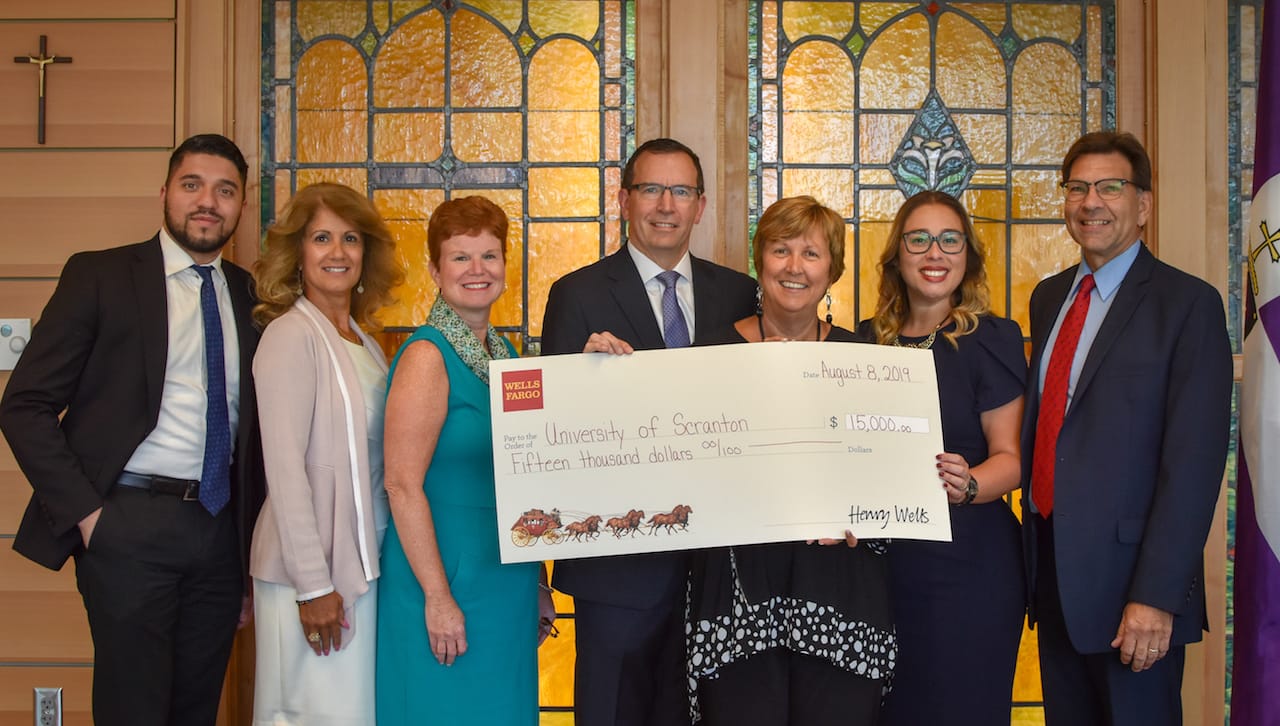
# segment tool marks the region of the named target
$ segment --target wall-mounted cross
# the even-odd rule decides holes
[[[72,63],[72,58],[68,56],[47,56],[47,36],[41,35],[39,39],[39,56],[14,56],[14,63],[24,63],[35,64],[38,68],[38,144],[45,144],[46,83],[46,67],[51,63]]]

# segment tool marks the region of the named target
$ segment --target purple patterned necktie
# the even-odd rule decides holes
[[[197,265],[193,267],[202,279],[200,298],[205,342],[206,386],[207,403],[206,410],[206,434],[204,455],[198,499],[210,514],[217,515],[230,500],[229,476],[231,447],[225,380],[224,342],[220,314],[212,278],[213,267]]]
[[[690,343],[688,325],[680,307],[676,292],[676,284],[681,275],[677,272],[672,270],[661,272],[657,277],[664,287],[662,300],[663,330],[664,341],[667,348],[689,347]]]

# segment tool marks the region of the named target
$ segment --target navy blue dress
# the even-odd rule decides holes
[[[889,550],[890,581],[899,650],[892,687],[879,722],[883,726],[989,726],[1010,723],[1013,678],[1025,611],[1025,591],[1019,523],[1004,500],[951,507],[952,543],[895,540]],[[987,459],[988,449],[980,419],[981,413],[1001,407],[1023,394],[1027,371],[1021,331],[1012,320],[984,315],[975,331],[959,338],[957,350],[939,333],[932,346],[938,378],[945,451],[962,455],[972,467]],[[869,320],[858,326],[859,339],[873,341]],[[922,338],[901,338],[903,343],[919,343]]]

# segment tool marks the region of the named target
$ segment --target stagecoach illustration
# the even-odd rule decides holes
[[[550,513],[545,512],[541,509],[534,508],[527,511],[519,517],[511,529],[511,537],[514,544],[520,547],[532,546],[540,538],[548,544],[556,544],[563,540],[566,534],[561,530],[562,526],[559,509],[552,509]]]
[[[692,507],[679,503],[671,511],[656,513],[646,521],[644,510],[633,509],[621,516],[605,518],[600,515],[569,514],[581,518],[564,524],[560,509],[554,508],[547,512],[539,508],[530,509],[522,514],[511,527],[511,539],[516,546],[525,547],[535,545],[540,538],[545,544],[558,544],[568,539],[578,542],[596,540],[605,529],[615,537],[634,536],[647,530],[650,535],[655,534],[661,529],[668,535],[678,532],[687,531]]]

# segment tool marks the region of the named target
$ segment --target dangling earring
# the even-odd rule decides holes
[[[755,295],[756,316],[763,315],[762,297],[763,299],[762,289],[758,283]]]
[[[303,284],[302,271],[300,266],[297,270],[297,279],[296,284],[293,290],[298,296],[302,296],[304,292]]]
[[[364,288],[363,284],[362,279],[358,283],[356,290],[357,294],[364,294]]]
[[[833,320],[833,316],[831,312],[832,300],[832,296],[829,289],[825,296],[826,310],[826,314],[825,318],[827,323],[831,324]]]

